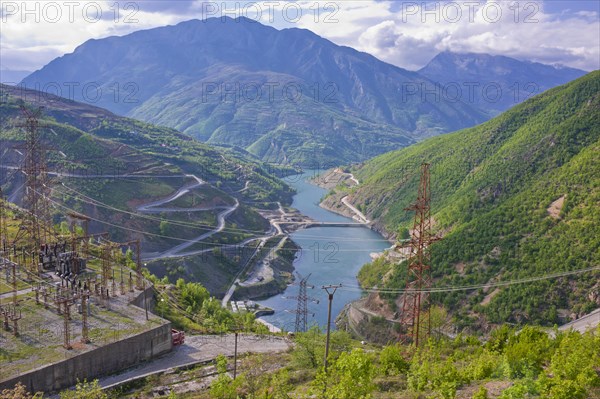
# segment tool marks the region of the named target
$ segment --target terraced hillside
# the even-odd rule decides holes
[[[217,292],[222,289],[221,284],[238,271],[240,261],[221,254],[215,255],[211,249],[250,241],[269,231],[269,223],[253,209],[275,207],[277,202],[289,203],[292,191],[272,173],[285,172],[285,168],[274,168],[229,149],[218,149],[201,143],[172,129],[158,127],[131,119],[117,116],[105,110],[42,93],[2,85],[0,106],[2,147],[0,157],[3,191],[10,201],[19,203],[23,195],[24,176],[17,170],[24,157],[24,132],[20,126],[23,121],[19,106],[22,99],[30,106],[43,106],[43,115],[39,131],[42,143],[48,150],[49,176],[53,180],[52,193],[56,223],[62,222],[60,215],[75,210],[92,218],[91,231],[109,231],[114,239],[126,241],[139,238],[143,240],[144,257],[150,261],[165,254],[180,256],[187,255],[182,244],[201,246],[206,256],[206,266],[221,265],[217,273],[203,273],[205,286]],[[194,277],[195,269],[185,267],[186,262],[179,261],[176,268],[168,260],[156,274]]]

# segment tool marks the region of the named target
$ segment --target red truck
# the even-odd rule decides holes
[[[185,334],[183,331],[179,331],[175,329],[171,329],[172,338],[172,342],[173,346],[177,346],[183,344],[185,341]]]

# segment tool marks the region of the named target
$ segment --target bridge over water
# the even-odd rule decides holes
[[[288,221],[284,222],[278,222],[278,224],[284,226],[284,225],[302,227],[306,228],[319,227],[369,227],[369,225],[363,223],[343,222],[329,222],[307,221]]]

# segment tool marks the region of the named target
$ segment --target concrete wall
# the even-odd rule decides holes
[[[140,308],[144,310],[145,298],[148,302],[148,311],[152,311],[154,307],[155,303],[154,292],[152,284],[147,281],[146,284],[146,290],[140,291],[138,295],[129,302],[130,304]]]
[[[100,347],[63,361],[51,364],[43,368],[35,370],[14,378],[0,382],[0,390],[13,387],[18,382],[24,384],[30,392],[42,391],[47,392],[57,391],[75,385],[78,379],[82,381],[86,379],[90,381],[100,376],[109,374],[132,366],[172,350],[171,325],[169,323],[137,335]]]

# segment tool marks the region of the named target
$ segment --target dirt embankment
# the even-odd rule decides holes
[[[280,250],[268,254],[266,259],[260,259],[262,263],[267,262],[268,275],[262,281],[248,285],[238,285],[232,298],[236,300],[248,299],[257,300],[266,298],[280,294],[284,292],[288,284],[292,283],[294,279],[293,275],[294,269],[293,263],[299,248],[296,243],[288,239]]]
[[[345,172],[339,168],[335,168],[327,171],[312,179],[311,182],[330,191],[320,204],[322,208],[349,218],[355,219],[356,215],[351,209],[342,202],[342,199],[348,196],[351,203],[351,197],[348,192],[348,188],[354,187],[360,185],[360,182],[350,173]],[[395,240],[395,234],[387,231],[383,225],[377,221],[369,220],[368,227],[382,235],[386,240]]]
[[[339,192],[330,192],[328,196],[318,205],[323,208],[349,218],[353,218],[355,215],[350,209],[343,204],[341,200],[347,195],[347,193]]]
[[[339,186],[351,187],[359,184],[358,182],[351,173],[346,172],[339,168],[335,168],[326,171],[311,179],[312,183],[326,189],[331,190]]]
[[[379,344],[386,344],[395,339],[393,338],[398,336],[398,324],[391,316],[391,312],[384,303],[378,304],[372,303],[381,301],[378,296],[369,295],[369,296],[347,304],[339,315],[336,320],[336,324],[339,329],[345,330],[358,339],[362,339]]]

